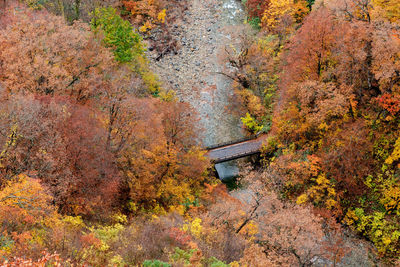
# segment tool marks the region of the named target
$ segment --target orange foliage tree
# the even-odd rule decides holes
[[[37,179],[33,179],[23,174],[6,183],[0,191],[0,226],[1,232],[0,236],[1,242],[0,256],[7,258],[11,256],[16,256],[35,257],[41,254],[41,251],[45,250],[45,241],[59,219],[56,209],[50,203],[51,197],[41,185]]]

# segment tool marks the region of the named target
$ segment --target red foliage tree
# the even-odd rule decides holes
[[[319,80],[324,72],[328,69],[329,65],[331,50],[334,44],[334,35],[336,28],[333,15],[332,16],[331,11],[326,8],[321,8],[311,13],[304,21],[302,26],[290,42],[288,46],[289,52],[285,58],[287,63],[285,67],[286,72],[284,77],[285,87],[290,86],[290,81],[295,82],[310,80]]]
[[[384,94],[378,98],[378,103],[382,108],[386,110],[393,116],[395,116],[400,110],[400,97],[398,96],[394,96],[390,94]]]
[[[246,6],[248,14],[248,15],[251,19],[255,18],[259,18],[261,19],[263,14],[265,10],[268,6],[269,5],[269,1],[267,0],[249,0],[247,1],[246,2]]]
[[[118,174],[113,163],[113,156],[105,150],[105,131],[99,122],[88,108],[74,104],[63,98],[40,97],[36,99],[31,96],[17,96],[1,104],[2,118],[0,125],[0,144],[6,144],[11,131],[16,137],[14,143],[8,146],[4,155],[2,171],[9,177],[25,172],[32,173],[43,181],[49,186],[57,203],[62,211],[74,214],[91,214],[94,210],[112,205],[118,179]]]

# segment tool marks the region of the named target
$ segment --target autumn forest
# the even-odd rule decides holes
[[[400,266],[400,0],[0,0],[0,266],[139,266],[152,267],[187,266],[234,267],[245,266]],[[216,164],[208,152],[211,146],[236,139],[251,140],[263,140],[255,152],[231,161]]]

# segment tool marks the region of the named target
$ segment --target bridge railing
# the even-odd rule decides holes
[[[218,148],[235,144],[247,141],[253,140],[257,138],[257,136],[249,136],[251,137],[246,137],[233,141],[225,142],[210,146],[203,148],[206,150],[210,150]]]
[[[256,149],[258,150],[254,150],[238,153],[231,155],[223,157],[218,158],[216,159],[212,159],[212,163],[213,161],[215,164],[224,162],[240,158],[247,156],[253,155],[259,153],[260,153],[260,149]]]

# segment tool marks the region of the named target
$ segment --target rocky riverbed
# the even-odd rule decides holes
[[[220,74],[228,66],[224,60],[225,46],[236,45],[235,35],[239,30],[244,18],[244,13],[240,2],[236,0],[189,0],[189,8],[183,13],[183,18],[174,25],[172,31],[173,36],[178,42],[178,53],[170,53],[157,60],[159,54],[154,51],[149,51],[148,56],[151,62],[151,69],[158,74],[166,89],[173,89],[181,101],[189,102],[199,113],[201,125],[204,129],[203,143],[207,146],[240,138],[243,134],[239,117],[231,112],[229,106],[229,100],[232,94],[231,85],[231,80]]]

